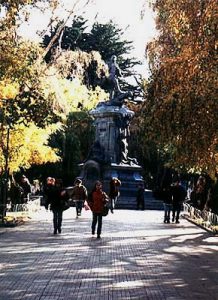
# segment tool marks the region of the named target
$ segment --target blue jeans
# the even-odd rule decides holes
[[[170,214],[172,206],[171,204],[164,203],[164,222],[170,222]]]
[[[76,212],[78,214],[76,215],[81,214],[84,201],[82,200],[79,200],[75,201]]]
[[[176,222],[180,221],[179,220],[180,214],[182,208],[182,204],[180,203],[174,203],[173,206],[173,210],[172,208],[173,212],[173,215],[172,216],[174,221],[176,217]]]
[[[115,196],[117,197],[110,198],[110,209],[112,212],[115,207],[116,201],[117,203],[118,196]]]
[[[93,212],[92,228],[92,234],[96,233],[95,232],[96,224],[97,226],[97,235],[100,236],[102,228],[102,214],[100,213],[95,213]]]
[[[63,210],[53,210],[53,220],[54,230],[60,230],[61,228],[62,222]]]

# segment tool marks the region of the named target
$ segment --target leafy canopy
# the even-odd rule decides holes
[[[170,164],[179,168],[198,170],[203,170],[213,174],[218,170],[218,149],[217,140],[218,126],[217,75],[216,52],[217,51],[216,30],[217,18],[216,14],[217,8],[217,1],[213,0],[203,0],[195,1],[185,0],[181,1],[163,0],[154,1],[154,9],[157,15],[157,28],[159,31],[159,36],[147,46],[147,53],[149,58],[151,73],[152,74],[148,88],[148,99],[144,107],[143,113],[145,130],[145,134],[151,139],[155,140],[159,143],[160,147],[170,154],[171,158]]]

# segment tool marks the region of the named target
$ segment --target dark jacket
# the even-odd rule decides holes
[[[178,185],[174,185],[176,186],[172,186],[171,190],[172,196],[172,203],[175,204],[182,204],[184,202],[186,195],[186,190],[182,187],[184,186]]]
[[[60,188],[52,185],[48,185],[45,189],[44,194],[45,192],[46,198],[45,207],[47,210],[50,203],[50,208],[52,211],[55,210],[64,210],[65,203],[66,199],[64,198],[67,196],[61,196],[61,192],[64,191]]]
[[[119,179],[115,178],[113,179],[111,179],[110,184],[109,196],[112,200],[113,199],[119,196],[119,188],[121,185],[121,181]]]
[[[85,201],[87,198],[87,189],[84,187],[86,186],[80,185],[81,186],[75,185],[72,190],[71,198],[74,200],[78,200],[82,201],[81,200]]]

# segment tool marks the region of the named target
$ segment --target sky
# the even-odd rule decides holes
[[[91,25],[95,21],[101,23],[105,23],[111,20],[121,28],[124,30],[124,34],[123,38],[128,40],[133,41],[133,48],[131,55],[142,61],[144,64],[136,69],[140,73],[147,78],[148,74],[147,62],[145,58],[145,49],[146,43],[154,37],[156,33],[155,28],[154,14],[148,4],[149,0],[92,0],[88,6],[82,5],[88,1],[86,0],[80,0],[79,3],[76,7],[76,13],[79,15],[83,15],[85,19],[88,19]],[[43,30],[47,24],[50,16],[47,14],[42,15],[35,11],[31,15],[29,25],[21,28],[22,34],[31,39],[37,39],[36,32],[38,30]],[[72,9],[72,5],[76,0],[62,0],[63,4],[63,8],[58,11],[58,15],[60,18],[64,18],[66,14],[65,9]],[[145,12],[143,18],[141,16],[141,11]]]

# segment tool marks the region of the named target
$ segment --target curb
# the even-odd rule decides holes
[[[216,232],[211,229],[200,224],[193,219],[186,215],[182,215],[184,216],[182,217],[191,223],[199,227],[212,234],[215,236],[217,236],[218,234],[218,232]]]

